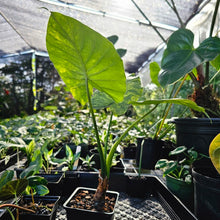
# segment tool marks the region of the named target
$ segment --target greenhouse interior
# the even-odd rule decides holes
[[[82,220],[86,219],[105,220],[161,219],[166,220],[220,220],[220,87],[220,0],[157,0],[151,1],[133,0],[0,0],[0,193],[0,220],[67,220]]]

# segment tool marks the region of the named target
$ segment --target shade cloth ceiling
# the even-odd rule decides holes
[[[123,58],[124,64],[128,72],[136,71],[148,57],[163,41],[153,29],[149,26],[147,21],[140,12],[131,0],[59,0],[0,0],[0,60],[7,57],[17,54],[35,50],[43,55],[46,50],[46,31],[48,19],[51,11],[56,11],[75,18],[99,32],[106,37],[113,35],[118,35],[119,39],[115,46],[117,48],[122,48],[127,49],[127,53]],[[164,38],[167,39],[173,31],[180,27],[177,17],[169,7],[165,0],[134,0],[149,19],[158,29]],[[206,5],[211,1],[204,0],[175,0],[176,7],[179,12],[181,19],[186,23]],[[45,10],[46,8],[50,11]]]

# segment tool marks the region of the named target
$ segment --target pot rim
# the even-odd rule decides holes
[[[68,206],[68,204],[72,198],[76,193],[77,191],[83,189],[83,190],[94,191],[95,193],[96,189],[95,188],[83,187],[77,187],[69,197],[64,203],[63,206],[65,209],[69,209],[69,210],[73,209],[78,210],[82,210],[89,213],[89,212],[100,213],[104,213],[106,215],[112,215],[114,212],[115,211],[111,212],[102,212],[95,210],[89,210],[76,208],[72,208]],[[107,193],[114,194],[116,195],[116,199],[115,204],[116,205],[118,200],[119,194],[118,192],[114,191],[107,190],[106,194]],[[114,208],[115,210],[115,205]]]

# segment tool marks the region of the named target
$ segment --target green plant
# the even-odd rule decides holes
[[[200,44],[196,49],[193,45],[194,38],[194,34],[190,30],[182,28],[176,31],[171,35],[169,39],[161,61],[161,67],[162,69],[158,77],[159,83],[163,86],[174,83],[182,78],[184,82],[188,78],[190,78],[194,85],[194,92],[188,97],[194,101],[199,105],[205,108],[207,113],[211,117],[219,117],[220,115],[219,102],[212,88],[211,83],[213,79],[209,76],[210,68],[210,64],[218,71],[214,74],[214,78],[219,73],[220,67],[219,63],[220,55],[220,38],[218,37],[218,33],[216,33],[216,36],[212,37],[217,14],[219,6],[219,0],[215,2],[216,4],[214,12],[210,29],[209,37],[202,42]],[[197,113],[194,110],[194,114],[198,117],[205,117],[204,113]]]
[[[14,177],[14,171],[5,170],[2,174],[0,178],[0,200],[5,202],[7,203],[1,204],[0,203],[0,208],[2,208],[6,207],[10,214],[12,219],[14,220],[15,219],[11,211],[8,207],[16,208],[17,210],[17,216],[18,214],[18,209],[22,209],[22,210],[35,213],[35,211],[31,209],[23,207],[18,204],[19,198],[23,193],[27,193],[32,195],[32,202],[34,207],[35,205],[33,194],[44,195],[48,193],[49,191],[45,185],[47,184],[47,181],[42,177],[37,176],[33,176],[34,171],[33,169],[30,173],[30,170],[26,171],[26,170],[19,176],[22,178],[17,179],[13,179]],[[9,203],[6,202],[10,199],[15,199],[15,204]]]
[[[80,159],[82,162],[82,166],[86,167],[88,170],[95,170],[95,168],[93,168],[93,166],[95,163],[96,162],[91,159],[94,157],[94,154],[90,156],[89,155],[85,156],[87,157],[85,158],[80,157]]]
[[[163,176],[165,177],[167,175],[173,176],[174,178],[185,181],[185,182],[190,183],[192,182],[192,179],[191,170],[193,162],[202,158],[204,155],[197,153],[193,148],[189,149],[188,149],[184,146],[180,146],[170,152],[168,156],[172,156],[181,155],[179,156],[183,159],[179,160],[175,160],[161,159],[156,163],[155,168],[158,169],[162,169],[163,171]]]
[[[55,165],[67,165],[62,168],[62,171],[73,170],[74,170],[78,167],[75,167],[75,162],[79,159],[80,155],[80,150],[77,149],[81,148],[80,146],[76,148],[76,150],[75,155],[69,146],[67,145],[66,144],[65,149],[66,157],[59,159],[61,158],[56,158],[56,154],[60,153],[59,152],[59,151],[52,157],[51,158],[51,163]]]
[[[97,147],[99,153],[101,166],[99,182],[94,198],[97,208],[101,210],[104,204],[105,195],[108,185],[113,158],[118,145],[133,127],[154,110],[159,103],[172,102],[180,104],[181,100],[161,100],[139,102],[136,104],[153,104],[154,106],[142,116],[135,121],[126,129],[122,133],[109,149],[111,150],[107,154],[107,144],[102,145],[98,128],[95,114],[91,98],[94,90],[98,90],[110,97],[113,103],[119,103],[123,101],[126,90],[126,78],[121,58],[110,41],[101,35],[73,18],[55,12],[51,12],[47,29],[46,43],[49,56],[62,79],[63,80],[75,99],[79,101],[83,105],[88,104],[94,128]],[[188,100],[182,100],[187,105],[193,106],[203,112],[203,108],[200,108]],[[111,117],[110,119],[108,129],[108,131],[111,124]],[[128,100],[132,100],[131,96]]]

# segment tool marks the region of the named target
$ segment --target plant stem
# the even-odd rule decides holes
[[[160,124],[158,131],[155,136],[154,139],[157,139],[159,135],[159,134],[161,131],[164,124],[165,120],[167,117],[170,110],[172,106],[172,104],[169,104],[169,105],[163,118]],[[183,84],[185,81],[188,75],[189,74],[186,74],[182,81],[181,82],[181,83],[177,89],[177,90],[174,95],[173,98],[177,98],[176,97],[180,90],[183,85]]]
[[[108,154],[106,163],[107,165],[107,176],[109,179],[110,173],[110,169],[112,162],[113,157],[117,147],[120,143],[122,140],[133,127],[142,120],[153,111],[155,110],[158,105],[158,104],[156,105],[146,113],[142,116],[133,122],[124,132],[116,141],[110,150],[109,154]]]
[[[99,153],[100,159],[101,170],[101,174],[102,178],[105,178],[107,173],[106,168],[106,162],[103,154],[103,150],[101,144],[98,131],[98,127],[97,126],[95,117],[93,108],[90,95],[88,84],[88,78],[86,78],[86,88],[88,101],[90,110],[92,117],[93,124],[95,132],[97,144],[97,148]]]
[[[8,208],[6,208],[10,215],[12,220],[15,220],[14,216],[11,210],[7,207]]]
[[[105,145],[103,146],[105,146],[104,151],[105,149],[104,154],[105,159],[107,156],[107,151],[108,139],[109,137],[111,124],[113,116],[113,112],[112,111],[110,117],[109,121],[108,128],[105,141]]]
[[[26,211],[30,211],[29,212],[35,213],[35,211],[30,209],[25,208],[14,204],[2,204],[1,206],[0,204],[0,208],[9,207],[11,207],[19,209]]]
[[[140,178],[141,174],[141,170],[142,158],[143,152],[144,138],[141,143],[140,156],[139,161],[138,174],[138,178]]]

